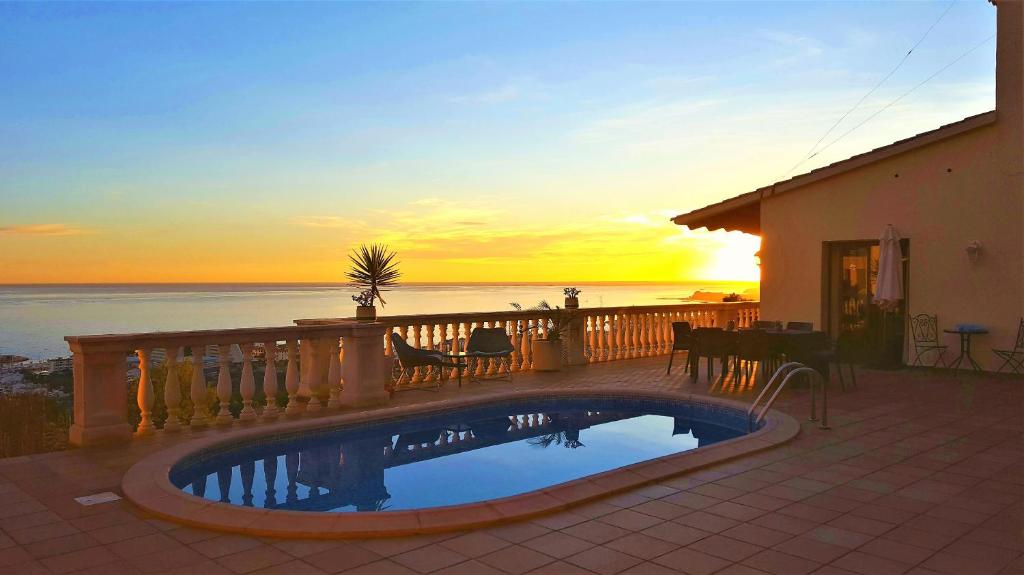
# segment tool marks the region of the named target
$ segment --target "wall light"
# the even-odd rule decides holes
[[[981,242],[977,240],[973,240],[966,246],[965,250],[971,263],[974,263],[978,261],[982,248]]]

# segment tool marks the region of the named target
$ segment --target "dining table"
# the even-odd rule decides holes
[[[971,354],[971,337],[974,335],[983,335],[989,333],[988,329],[983,326],[971,324],[958,325],[953,328],[942,330],[946,333],[958,335],[960,340],[960,354],[950,365],[954,372],[954,376],[957,374],[962,363],[966,359],[973,370],[977,372],[983,371],[981,367],[974,359]]]

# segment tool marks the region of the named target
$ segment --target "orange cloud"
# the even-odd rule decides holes
[[[87,233],[85,229],[61,223],[52,223],[50,224],[37,224],[6,226],[0,226],[0,235],[23,236],[62,236],[79,235]]]

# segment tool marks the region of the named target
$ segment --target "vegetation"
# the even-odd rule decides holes
[[[566,298],[577,298],[582,291],[575,287],[567,287],[562,290]]]
[[[346,277],[352,286],[364,290],[357,296],[353,296],[353,300],[364,306],[372,306],[375,299],[379,299],[382,305],[386,303],[381,293],[381,289],[397,286],[400,275],[398,268],[399,262],[393,260],[397,255],[385,244],[372,244],[368,246],[364,244],[350,254],[349,258],[352,266],[346,273]]]
[[[553,312],[547,320],[547,340],[552,341],[559,341],[565,333],[567,333],[574,319],[580,315],[578,311],[563,309],[557,306],[552,307],[546,300],[542,300],[537,304],[527,310],[530,311],[544,311]],[[521,331],[538,330],[543,324],[537,324],[532,326],[521,328]],[[519,303],[513,302],[509,304],[518,311],[523,311],[523,307]]]
[[[0,458],[19,456],[65,449],[72,417],[72,401],[73,377],[70,371],[59,372],[43,375],[25,371],[23,376],[26,381],[40,386],[51,392],[62,392],[63,394],[32,393],[24,394],[0,395],[0,443]]]
[[[749,301],[739,294],[735,293],[731,293],[723,297],[722,302],[736,302]]]

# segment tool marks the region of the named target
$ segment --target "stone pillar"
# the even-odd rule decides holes
[[[73,423],[70,428],[69,441],[72,445],[79,446],[128,442],[132,436],[132,431],[127,421],[127,369],[126,352],[120,351],[88,352],[78,343],[72,343],[74,387]]]
[[[385,387],[390,376],[389,359],[384,354],[383,338],[387,329],[383,324],[374,322],[355,326],[350,333],[344,336],[344,345],[345,353],[342,365],[342,392],[340,398],[342,405],[348,407],[360,407],[384,404],[389,401],[389,395]]]
[[[566,361],[568,366],[577,366],[587,364],[585,353],[585,317],[581,314],[577,314],[570,322],[569,326],[564,335],[566,350]]]
[[[331,343],[327,338],[320,339],[304,339],[300,341],[300,364],[302,374],[300,388],[298,393],[299,397],[312,397],[317,389],[321,389],[326,384],[328,374]]]

